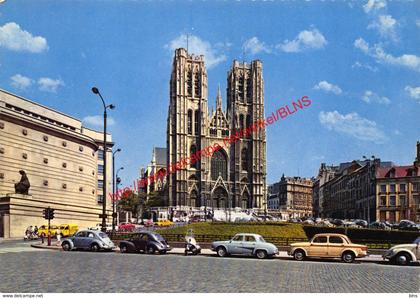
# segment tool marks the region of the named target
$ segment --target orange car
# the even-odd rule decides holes
[[[341,258],[343,262],[349,263],[353,262],[356,257],[359,258],[367,256],[367,246],[353,243],[350,240],[346,235],[326,233],[324,234],[317,234],[308,242],[300,242],[291,244],[288,254],[292,256],[297,260],[303,260],[307,257],[328,258]]]

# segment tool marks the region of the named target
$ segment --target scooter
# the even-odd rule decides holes
[[[194,254],[192,255],[197,255],[201,252],[201,248],[196,241],[194,234],[192,229],[189,229],[185,237],[185,248],[184,255],[186,256],[190,253]]]

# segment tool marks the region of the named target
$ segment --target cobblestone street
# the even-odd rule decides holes
[[[217,257],[166,255],[144,255],[111,253],[69,252],[44,250],[20,249],[15,252],[3,246],[0,250],[8,249],[10,251],[0,254],[1,271],[0,276],[0,292],[411,292],[420,292],[420,266],[398,267],[383,263],[366,263],[344,264],[337,261],[311,261],[299,262],[291,260],[261,260],[239,257],[222,259]],[[23,249],[26,245],[18,245]]]

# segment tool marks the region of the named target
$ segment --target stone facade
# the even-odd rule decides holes
[[[312,196],[313,180],[311,179],[299,177],[286,177],[283,175],[278,183],[275,183],[269,187],[270,211],[274,211],[277,209],[280,213],[282,218],[286,219],[308,217],[312,217]]]
[[[262,62],[258,60],[253,61],[249,64],[234,61],[227,78],[227,111],[223,110],[221,93],[219,88],[216,100],[216,110],[210,114],[208,110],[208,82],[207,73],[203,56],[196,56],[188,54],[186,49],[176,49],[170,83],[170,98],[167,129],[167,165],[173,164],[194,153],[216,144],[223,144],[223,140],[241,129],[250,125],[257,120],[264,118],[264,86],[262,74]],[[189,209],[196,207],[230,208],[239,207],[243,209],[261,208],[265,205],[266,191],[266,134],[265,129],[260,129],[230,146],[217,151],[211,156],[204,156],[197,162],[182,168],[168,176],[168,206]]]
[[[388,221],[391,223],[395,223],[405,219],[411,220],[416,222],[420,222],[420,143],[417,141],[417,156],[412,166],[396,166],[379,168],[376,173],[376,216],[379,221]]]
[[[3,90],[0,91],[0,237],[22,237],[27,226],[32,225],[42,225],[47,221],[42,218],[42,210],[49,206],[55,209],[55,215],[54,224],[71,223],[77,224],[82,228],[88,227],[100,222],[99,216],[102,212],[102,204],[103,162],[102,157],[103,133],[82,127],[81,121]],[[15,195],[14,183],[18,182],[20,178],[19,170],[25,170],[31,185],[28,195]],[[107,172],[112,174],[112,154],[108,152],[108,162]],[[111,190],[111,175],[109,175],[106,183],[107,189]],[[108,148],[112,147],[111,135],[108,135]],[[111,207],[111,201],[108,196],[107,207]]]

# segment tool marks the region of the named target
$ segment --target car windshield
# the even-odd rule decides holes
[[[107,234],[103,232],[100,232],[98,233],[101,238],[108,238],[108,235]]]
[[[160,241],[164,241],[164,238],[159,234],[153,234],[156,238],[156,239]]]
[[[415,239],[413,243],[415,244],[419,244],[420,246],[420,237],[416,238],[418,239]]]
[[[262,236],[258,236],[260,237],[257,237],[257,241],[262,242],[266,242],[264,238]]]

